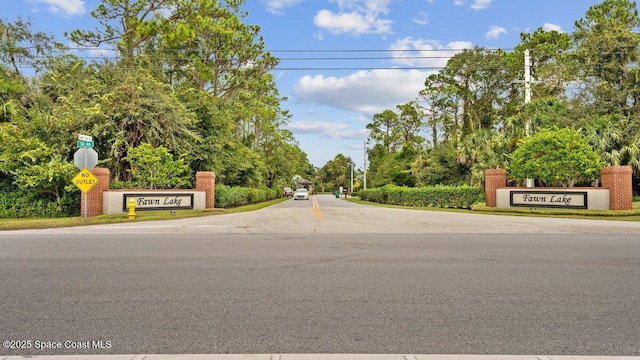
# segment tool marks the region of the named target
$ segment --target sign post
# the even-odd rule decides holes
[[[88,215],[87,212],[88,207],[87,192],[99,181],[90,171],[98,162],[98,153],[93,149],[94,143],[92,137],[87,135],[79,134],[78,137],[77,145],[79,149],[74,153],[74,163],[77,168],[81,170],[72,180],[72,183],[78,187],[81,190],[84,203],[84,218],[86,222]]]

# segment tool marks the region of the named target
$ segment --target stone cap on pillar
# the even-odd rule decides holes
[[[503,169],[488,169],[486,170],[485,171],[485,176],[506,175],[506,171]]]
[[[196,172],[196,178],[201,178],[205,179],[210,178],[215,178],[215,174],[214,172],[204,171],[200,171]]]

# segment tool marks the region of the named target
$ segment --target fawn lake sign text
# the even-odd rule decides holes
[[[128,204],[129,200],[133,199],[136,206],[136,210],[166,210],[189,209],[194,209],[194,193],[153,193],[139,194],[127,193],[123,195],[124,205]]]
[[[546,208],[564,208],[587,209],[587,191],[583,192],[543,191],[510,191],[510,205],[513,207],[526,207],[533,208],[537,207]]]

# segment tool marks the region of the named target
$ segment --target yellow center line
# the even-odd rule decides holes
[[[323,216],[322,211],[317,200],[315,195],[312,195],[312,204],[313,202],[312,209],[312,213],[313,215],[317,215],[320,221],[324,220],[323,219]]]

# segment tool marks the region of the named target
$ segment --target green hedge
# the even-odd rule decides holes
[[[357,195],[363,200],[387,204],[408,206],[431,207],[465,208],[470,209],[472,205],[477,202],[482,192],[479,188],[468,186],[442,186],[413,188],[391,185],[387,185],[380,188],[360,190]]]
[[[270,189],[266,187],[255,188],[239,187],[231,187],[224,185],[217,185],[215,189],[215,208],[225,208],[261,202],[274,199],[282,195],[278,189]]]
[[[57,201],[55,199],[32,192],[15,190],[11,191],[5,188],[0,188],[0,218],[54,218],[76,216],[80,215],[80,192],[70,193],[66,193],[64,197]]]

